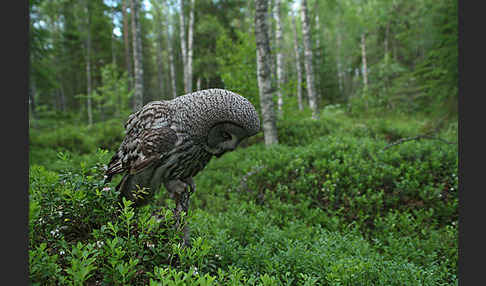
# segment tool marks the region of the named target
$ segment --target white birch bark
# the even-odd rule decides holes
[[[157,34],[158,34],[156,44],[156,52],[157,72],[157,76],[159,91],[159,95],[165,94],[164,93],[164,82],[163,73],[162,66],[163,68],[162,53],[162,38],[161,33],[162,33],[160,25],[157,26],[159,26]]]
[[[186,82],[186,92],[192,92],[192,88],[193,66],[193,36],[194,18],[195,0],[191,0],[188,31],[187,63]]]
[[[267,8],[267,10],[269,9],[269,16],[267,21],[268,37],[269,41],[270,59],[270,66],[272,81],[276,78],[276,69],[274,51],[274,41],[275,35],[273,27],[274,13],[274,6],[275,8],[274,1],[276,0],[268,0],[269,4],[269,8]]]
[[[367,70],[366,51],[366,37],[365,33],[362,33],[361,36],[361,45],[362,65],[362,71],[364,90],[366,91],[368,88],[368,79]]]
[[[176,87],[176,83],[175,70],[173,56],[173,51],[171,42],[172,42],[170,35],[169,26],[170,28],[169,18],[167,15],[166,19],[167,33],[167,44],[169,63],[170,76],[171,88],[171,93],[173,98],[176,98],[177,94]]]
[[[141,33],[141,29],[139,19],[139,13],[140,5],[139,0],[131,0],[132,24],[132,40],[133,46],[134,66],[135,84],[134,93],[133,110],[136,111],[140,109],[143,105],[143,67],[142,54]]]
[[[337,71],[339,90],[342,95],[343,91],[343,76],[342,65],[341,52],[342,42],[341,33],[339,28],[337,28],[336,33],[337,33],[336,38],[337,49],[336,54],[337,52],[336,59]]]
[[[180,0],[180,33],[181,49],[183,68],[183,75],[184,89],[185,93],[188,93],[187,84],[186,85],[187,73],[187,56],[186,35],[186,30],[185,32],[186,27],[185,23],[184,6],[184,0]]]
[[[282,42],[283,34],[282,36],[281,18],[280,13],[281,15],[281,4],[280,0],[275,0],[275,9],[274,13],[276,24],[276,54],[277,60],[276,64],[277,84],[277,88],[278,108],[279,116],[282,116],[283,100],[282,90],[283,78],[283,61],[282,46]]]
[[[255,0],[256,11],[255,16],[255,35],[257,59],[257,73],[259,90],[260,102],[262,111],[262,119],[265,144],[267,146],[274,144],[278,144],[278,137],[276,125],[276,119],[273,100],[273,93],[271,85],[270,53],[267,22],[268,4],[267,0]]]
[[[313,63],[313,59],[311,39],[310,26],[308,14],[307,9],[307,0],[302,0],[302,5],[301,10],[303,22],[302,24],[303,28],[304,48],[305,60],[304,60],[306,72],[306,80],[309,105],[312,111],[312,118],[317,119],[319,115],[318,113],[317,106],[315,87],[315,83],[314,74],[312,63]]]
[[[160,7],[156,3],[153,5],[153,9],[155,12],[155,17],[154,26],[156,33],[157,37],[156,44],[156,52],[157,72],[157,76],[159,91],[159,95],[164,94],[164,87],[163,64],[162,56],[163,51],[162,47],[163,45],[162,36],[163,32],[162,23],[162,17]]]
[[[299,110],[303,110],[302,97],[302,73],[300,57],[299,50],[298,42],[297,27],[296,29],[295,15],[292,15],[292,22],[294,38],[294,49],[296,62],[297,78],[297,94],[298,104]]]
[[[122,10],[123,24],[123,31],[125,54],[125,61],[126,67],[128,74],[128,90],[131,91],[133,87],[133,76],[132,63],[130,53],[129,29],[129,20],[130,20],[126,11],[127,9],[127,2],[131,0],[123,0]]]

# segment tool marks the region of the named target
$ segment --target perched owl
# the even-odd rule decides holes
[[[187,212],[190,194],[195,191],[195,186],[192,178],[205,167],[213,156],[220,157],[226,152],[234,150],[242,140],[258,133],[260,129],[260,123],[258,115],[253,105],[245,98],[233,92],[221,89],[208,89],[184,95],[168,101],[152,101],[130,116],[125,124],[126,135],[118,150],[112,158],[105,173],[107,182],[111,180],[113,175],[125,173],[117,188],[123,196],[135,202],[135,205],[144,205],[160,189],[161,183],[175,197],[176,205],[176,216],[182,211]]]

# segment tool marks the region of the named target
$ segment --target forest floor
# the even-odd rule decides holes
[[[190,210],[186,219],[191,229],[192,247],[181,247],[181,232],[175,229],[171,209],[175,204],[164,191],[160,192],[151,205],[134,210],[128,201],[118,206],[117,192],[113,190],[119,178],[108,185],[103,185],[103,169],[123,138],[122,123],[114,120],[88,127],[65,124],[50,129],[47,121],[30,130],[29,215],[29,273],[33,285],[71,284],[106,285],[457,285],[458,234],[458,168],[457,121],[447,122],[431,137],[416,137],[434,130],[434,121],[426,116],[413,115],[353,116],[339,108],[323,110],[319,120],[301,119],[309,112],[285,117],[278,124],[280,144],[268,148],[264,146],[262,133],[251,138],[235,151],[213,160],[195,179],[197,190],[191,198]],[[162,219],[159,223],[150,215],[158,211]]]

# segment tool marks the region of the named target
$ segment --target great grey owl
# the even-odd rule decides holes
[[[190,194],[195,191],[193,177],[204,168],[213,156],[220,157],[226,152],[234,150],[242,140],[258,133],[260,129],[260,123],[258,115],[253,105],[245,98],[231,91],[220,89],[208,89],[184,95],[168,101],[154,101],[147,104],[138,111],[130,115],[125,125],[125,137],[118,150],[111,159],[105,174],[108,183],[115,174],[125,173],[117,188],[124,197],[133,201],[138,206],[146,204],[162,184],[175,199],[176,205],[175,213],[177,222],[181,211],[187,212]]]

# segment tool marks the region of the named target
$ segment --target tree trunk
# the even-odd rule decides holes
[[[188,94],[187,83],[186,85],[187,73],[187,58],[186,37],[185,31],[186,27],[185,24],[184,7],[184,0],[180,0],[180,31],[181,51],[182,53],[183,71],[184,92]]]
[[[365,33],[362,33],[361,36],[361,42],[362,68],[362,72],[364,89],[366,92],[368,88],[367,63],[366,58],[366,37]]]
[[[282,116],[283,98],[282,92],[283,78],[283,63],[282,44],[283,34],[282,36],[281,18],[280,13],[281,15],[281,4],[280,0],[275,0],[275,12],[274,12],[276,24],[276,41],[277,61],[276,65],[277,73],[277,88],[278,108],[279,116]]]
[[[198,91],[201,90],[201,77],[198,77],[197,82],[197,89]]]
[[[154,23],[155,28],[157,36],[156,45],[156,51],[157,73],[157,77],[159,92],[158,91],[159,96],[161,96],[166,93],[164,91],[163,63],[162,56],[163,48],[162,50],[163,43],[162,39],[163,39],[162,35],[163,31],[162,24],[162,16],[160,11],[160,7],[155,7],[153,8],[155,11],[156,15]]]
[[[173,52],[170,35],[169,29],[170,25],[169,18],[167,15],[166,19],[166,23],[167,29],[166,28],[167,38],[167,46],[168,50],[169,66],[170,75],[171,89],[171,93],[173,98],[176,98],[177,94],[176,85],[175,68],[174,65]]]
[[[307,0],[302,0],[302,7],[301,9],[303,21],[303,35],[304,41],[305,61],[306,76],[307,90],[309,102],[310,107],[312,111],[312,118],[317,119],[319,115],[317,108],[315,85],[313,66],[313,58],[311,41],[310,26],[308,14],[307,9]]]
[[[384,58],[386,62],[388,60],[389,44],[389,36],[390,26],[390,22],[388,21],[386,25],[385,31],[384,44]]]
[[[336,38],[337,49],[336,54],[337,52],[336,59],[337,70],[338,82],[339,90],[341,94],[342,97],[343,95],[344,90],[343,85],[343,72],[342,67],[341,52],[342,42],[341,33],[339,28],[338,27],[336,32],[337,34]]]
[[[320,35],[319,33],[320,29],[319,16],[317,12],[319,11],[317,10],[316,9],[315,21],[315,25],[316,37],[315,42],[316,40],[316,59],[318,59],[320,58],[320,48],[321,50],[320,43]],[[316,5],[314,6],[317,6],[317,1],[315,3]],[[316,62],[320,63],[319,59],[318,61]]]
[[[294,39],[294,49],[296,61],[297,79],[297,94],[298,104],[299,110],[303,110],[302,97],[302,72],[300,58],[298,43],[298,39],[296,26],[295,19],[295,15],[292,15],[292,20]]]
[[[122,14],[123,16],[123,34],[124,38],[125,56],[125,60],[126,68],[128,75],[128,90],[131,91],[133,87],[133,75],[131,57],[130,53],[129,28],[129,20],[130,20],[126,11],[127,7],[127,2],[131,0],[123,0]]]
[[[115,26],[114,22],[113,22],[116,16],[114,7],[112,7],[112,27],[111,36],[112,40],[111,42],[112,60],[112,64],[115,69],[117,67],[116,52],[115,45],[116,41],[116,37],[113,31],[114,31]],[[115,115],[118,117],[121,113],[121,103],[122,101],[121,96],[118,92],[117,95],[117,103],[115,109]],[[115,88],[116,88],[113,84],[112,87],[112,92],[116,93],[115,92]]]
[[[139,10],[140,6],[139,4],[139,0],[131,0],[132,24],[132,37],[133,49],[134,63],[135,85],[134,93],[133,110],[135,111],[139,110],[143,105],[143,69],[141,35],[141,29],[139,21]]]
[[[193,64],[193,34],[194,20],[195,0],[191,0],[190,13],[189,20],[188,35],[187,66],[186,89],[186,93],[192,92],[193,67],[192,62]]]
[[[157,51],[156,52],[157,72],[157,78],[159,91],[158,93],[161,97],[164,93],[164,83],[163,73],[162,66],[163,68],[162,57],[162,48],[161,43],[162,39],[160,35],[159,34],[157,41],[156,47]]]
[[[272,87],[274,83],[274,79],[276,78],[276,69],[274,51],[274,42],[275,34],[273,29],[274,11],[274,1],[276,0],[268,0],[269,2],[269,8],[268,27],[267,25],[268,33],[269,44],[270,58],[270,69],[271,71]]]
[[[277,52],[277,88],[278,108],[279,116],[282,116],[283,97],[282,94],[283,72],[283,65],[282,42],[282,25],[280,19],[280,0],[275,0],[275,10],[274,14],[276,27],[275,28],[275,45]]]
[[[91,14],[89,8],[88,2],[89,1],[85,0],[85,9],[87,17],[86,33],[87,33],[85,42],[86,48],[86,65],[87,87],[87,103],[88,121],[88,125],[91,126],[93,122],[92,109],[91,95],[92,89],[91,66],[91,30],[90,32],[91,24]]]
[[[267,0],[256,0],[255,3],[256,8],[255,19],[255,34],[257,58],[257,72],[260,100],[262,113],[264,137],[266,146],[278,143],[278,138],[276,124],[276,120],[273,99],[273,91],[271,85],[270,56],[270,52],[268,35],[267,20],[268,4]]]

